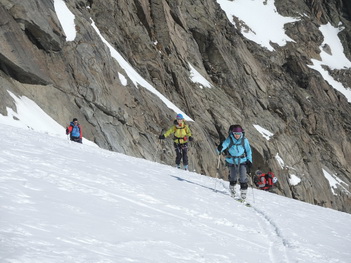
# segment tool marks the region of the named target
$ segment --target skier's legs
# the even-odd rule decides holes
[[[238,173],[238,167],[236,165],[233,165],[229,166],[230,173],[229,174],[229,178],[228,178],[231,185],[235,185],[237,183]]]
[[[70,140],[78,143],[82,143],[82,139],[80,137],[76,137],[72,136],[71,135]]]
[[[240,176],[239,180],[240,184],[241,198],[245,200],[246,198],[247,191],[248,185],[248,179],[246,175],[246,166],[245,164],[241,164],[240,167]]]
[[[187,143],[186,143],[182,145],[182,152],[183,164],[184,166],[188,166],[188,154],[187,156],[188,150]]]
[[[246,169],[246,165],[244,164],[240,164],[239,169],[240,169],[239,174],[239,178],[240,176],[239,181],[241,183],[246,183],[246,184],[248,183],[248,179],[246,174],[247,170]]]
[[[235,165],[231,165],[230,167],[229,165],[230,174],[228,179],[230,183],[229,188],[232,197],[235,197],[236,193],[235,188],[236,182],[237,184],[238,167]]]
[[[182,155],[182,150],[180,144],[178,144],[174,143],[174,145],[176,153],[176,159],[175,161],[177,166],[179,166],[181,161]]]

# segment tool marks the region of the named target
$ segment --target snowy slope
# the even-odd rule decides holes
[[[248,199],[254,205],[250,209],[233,200],[228,194],[225,182],[152,162],[100,149],[96,147],[74,143],[47,134],[0,124],[0,263],[29,263],[77,262],[81,263],[112,262],[168,263],[197,262],[205,263],[260,262],[351,262],[351,215],[329,209],[322,208],[261,191],[249,189]]]

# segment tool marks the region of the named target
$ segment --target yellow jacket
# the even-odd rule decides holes
[[[189,126],[184,123],[184,120],[179,126],[178,123],[174,125],[168,130],[166,132],[163,136],[167,137],[172,134],[174,134],[174,142],[178,144],[178,143],[181,144],[187,143],[189,140],[190,135],[191,137],[191,132]]]

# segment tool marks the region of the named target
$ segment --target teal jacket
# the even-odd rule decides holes
[[[222,147],[223,147],[221,151],[222,152],[229,147],[228,151],[230,155],[226,157],[226,161],[227,163],[239,165],[237,164],[243,164],[249,161],[252,163],[252,154],[251,147],[247,138],[243,137],[243,134],[237,141],[232,133],[222,142]],[[243,142],[241,141],[244,140]]]

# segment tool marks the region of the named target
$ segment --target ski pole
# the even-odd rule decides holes
[[[215,192],[217,192],[217,191],[216,187],[219,173],[220,163],[220,159],[221,155],[219,153],[218,158],[217,167],[216,171],[215,186]]]
[[[159,139],[159,141],[161,148],[160,161],[162,161],[163,153],[165,152],[164,147],[163,140],[161,139]],[[164,131],[164,128],[162,128],[160,135],[163,135]],[[157,160],[157,157],[156,158]]]
[[[189,146],[187,150],[188,158],[188,171],[191,171],[190,168],[193,169],[193,165],[192,158],[191,159],[192,155],[192,153],[190,150],[190,156],[189,153]],[[188,146],[190,144],[189,142]]]
[[[251,174],[251,171],[249,174],[251,188],[252,190],[253,199],[253,203],[255,203],[254,191],[253,186],[253,182]]]

